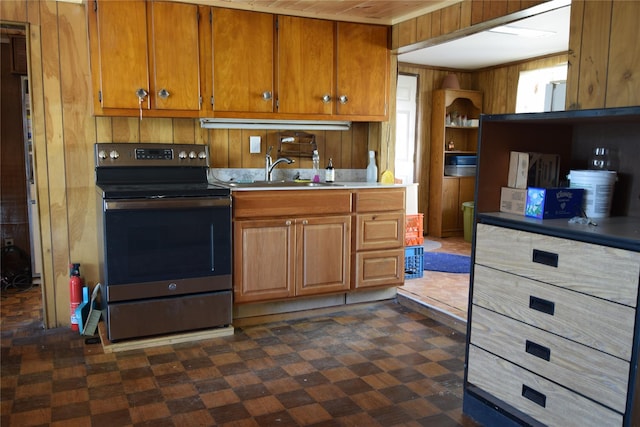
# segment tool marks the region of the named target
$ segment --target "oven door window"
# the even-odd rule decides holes
[[[108,284],[138,283],[162,280],[223,275],[231,274],[231,220],[230,207],[206,208],[117,210],[105,212],[105,279]]]

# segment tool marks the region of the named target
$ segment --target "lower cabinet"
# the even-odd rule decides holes
[[[236,221],[234,228],[234,241],[236,245],[234,251],[234,296],[236,302],[252,302],[349,290],[349,258],[350,253],[351,217],[347,215],[339,216],[250,220]]]
[[[354,203],[356,214],[354,218],[355,223],[352,285],[353,289],[360,289],[385,285],[402,285],[404,281],[405,194],[404,190],[394,189],[384,190],[364,190],[354,193]]]
[[[234,302],[240,304],[284,300],[299,297],[350,292],[364,288],[401,286],[404,282],[405,187],[387,187],[385,188],[355,189],[263,191],[237,191],[233,193],[233,266]]]

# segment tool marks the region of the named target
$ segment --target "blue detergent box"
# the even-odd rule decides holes
[[[582,215],[582,202],[584,194],[584,189],[574,188],[544,188],[528,187],[525,208],[525,216],[542,219],[569,218]]]

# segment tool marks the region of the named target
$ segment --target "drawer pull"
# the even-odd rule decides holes
[[[530,296],[529,308],[551,315],[554,315],[555,303],[538,297]]]
[[[550,361],[550,349],[534,342],[526,340],[525,351],[530,354],[543,360]]]
[[[543,394],[523,384],[522,389],[522,396],[537,404],[542,407],[546,407],[546,396]]]
[[[558,266],[558,254],[556,253],[549,252],[533,249],[532,261],[541,264],[546,265],[557,268]]]

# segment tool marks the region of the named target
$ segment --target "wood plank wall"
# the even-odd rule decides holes
[[[640,2],[609,0],[597,1],[573,0],[571,8],[569,50],[569,69],[567,81],[567,99],[566,104],[568,109],[583,109],[640,105],[640,29]]]
[[[22,0],[18,1],[0,1],[0,21],[28,23],[29,55],[36,165],[42,236],[45,327],[69,325],[68,262],[80,262],[82,274],[90,285],[95,285],[97,270],[96,210],[94,200],[93,143],[100,141],[128,142],[147,141],[190,142],[210,145],[215,167],[254,167],[262,160],[255,155],[249,155],[244,131],[207,131],[200,129],[197,121],[188,119],[146,119],[141,122],[134,118],[95,118],[90,114],[91,101],[85,5],[47,0]],[[573,104],[582,108],[586,105],[599,107],[640,104],[637,75],[640,44],[620,41],[638,40],[638,2],[574,0],[576,13],[572,13],[570,73],[567,92]],[[396,47],[435,36],[539,3],[539,1],[465,0],[446,9],[393,26],[392,46]],[[378,166],[382,170],[393,164],[392,155],[385,157],[383,139],[389,129],[394,136],[394,124],[390,123],[356,126],[347,133],[325,132],[322,137],[325,145],[325,158],[331,155],[343,167],[366,168],[366,150],[375,149],[382,160]],[[472,75],[459,73],[463,88],[483,90],[487,111],[507,112],[511,101],[503,105],[498,98],[504,97],[503,76],[512,76],[510,71],[496,69]],[[422,69],[401,65],[398,71],[419,74],[423,82],[431,82],[431,87],[420,88],[422,138],[419,160],[422,172],[428,177],[428,125],[430,114],[430,90],[439,85],[446,71]],[[605,25],[604,45],[597,37],[592,25],[602,19],[600,8],[609,5],[612,25]],[[605,68],[607,78],[592,81],[596,67],[589,65],[593,55],[607,56]],[[427,200],[428,185],[422,184],[420,199]],[[266,142],[272,141],[273,135],[264,130]],[[596,91],[596,85],[605,86],[606,91]],[[392,151],[394,138],[389,137]],[[395,99],[395,83],[391,98]],[[427,212],[423,202],[421,212]]]

